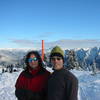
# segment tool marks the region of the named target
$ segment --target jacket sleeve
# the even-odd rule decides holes
[[[23,80],[22,76],[23,78],[23,73],[22,75],[23,71],[19,76],[16,82],[15,87],[15,95],[18,99],[19,100],[26,100],[24,99],[26,95],[25,94],[23,90],[22,89],[24,85],[23,83],[25,82],[21,80]]]
[[[18,100],[26,100],[26,96],[24,91],[20,89],[16,89],[15,92],[15,94]]]
[[[67,100],[78,100],[78,96],[77,98],[78,94],[78,79],[75,77],[74,77],[71,82],[70,90],[69,99]]]

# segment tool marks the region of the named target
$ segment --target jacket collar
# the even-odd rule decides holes
[[[42,68],[38,66],[36,69],[33,69],[29,67],[29,73],[31,73],[33,75],[37,74],[41,69]]]

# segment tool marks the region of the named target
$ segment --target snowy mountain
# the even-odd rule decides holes
[[[100,55],[100,48],[96,47],[92,48],[90,48],[87,50],[81,49],[76,51],[77,58],[79,62],[81,61],[82,62],[86,64],[87,65],[83,65],[88,67],[91,66],[92,66],[95,61],[96,65],[96,66],[99,70],[100,68],[100,63],[99,65],[100,62],[96,61],[99,60],[100,61],[99,55],[100,57],[99,53]]]
[[[0,65],[3,65],[14,64],[18,63],[23,57],[26,53],[27,52],[29,51],[25,49],[13,49],[9,48],[11,49],[0,49]]]
[[[92,66],[95,61],[97,69],[100,69],[100,48],[98,47],[94,47],[92,48],[84,48],[86,49],[82,48],[72,49],[67,49],[63,48],[64,51],[65,49],[65,55],[67,55],[67,54],[70,50],[74,50],[75,52],[76,58],[81,67],[85,70],[92,70]],[[31,49],[10,49],[4,50],[6,49],[0,49],[0,65],[1,65],[16,64],[20,62],[26,54],[27,52],[33,50]],[[48,58],[50,53],[50,52],[52,48],[53,47],[46,49],[45,48],[45,53]],[[38,50],[40,54],[41,54],[41,50]]]
[[[95,62],[96,66],[96,67],[99,71],[100,69],[100,48],[98,47],[94,47],[92,48],[85,49],[83,48],[78,49],[80,48],[76,49],[72,49],[68,50],[69,49],[65,50],[65,55],[68,55],[68,52],[71,50],[75,52],[76,59],[79,64],[80,65],[82,69],[87,70],[92,70],[93,65]]]

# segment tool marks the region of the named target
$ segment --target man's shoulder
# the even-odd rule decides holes
[[[64,68],[63,71],[63,72],[67,78],[71,79],[72,80],[77,80],[77,77],[70,71]]]

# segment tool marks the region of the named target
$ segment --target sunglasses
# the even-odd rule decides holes
[[[56,60],[61,60],[63,58],[59,57],[51,57],[51,60],[55,61]]]
[[[28,62],[37,61],[38,61],[38,58],[34,57],[35,58],[30,58],[29,57]]]

